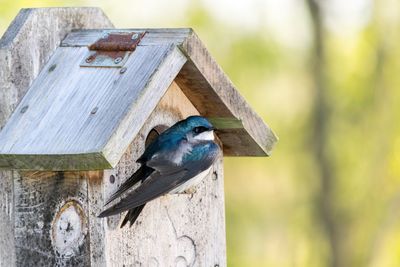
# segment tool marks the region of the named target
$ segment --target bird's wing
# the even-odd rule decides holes
[[[143,165],[130,177],[118,188],[116,192],[114,192],[106,202],[105,205],[107,205],[114,200],[120,196],[126,191],[129,189],[141,180],[143,181],[145,179],[155,170],[145,165]]]
[[[140,206],[158,197],[167,193],[211,166],[218,154],[218,146],[214,143],[212,143],[212,150],[208,149],[206,153],[192,153],[188,154],[184,165],[180,166],[170,166],[169,172],[164,172],[156,171],[148,178],[136,189],[115,205],[102,212],[98,217],[104,217],[117,214],[124,211]],[[197,147],[201,150],[205,148],[202,147]],[[166,161],[165,164],[169,164]]]
[[[189,170],[183,169],[177,172],[164,176],[157,172],[152,175],[140,186],[135,190],[129,194],[117,204],[102,212],[98,217],[104,217],[116,214],[141,205],[157,197],[166,193],[186,180],[192,177],[188,177]]]
[[[158,171],[164,175],[175,172],[181,168],[181,165],[178,164],[182,163],[183,156],[193,151],[191,150],[196,148],[187,143],[189,142],[185,139],[174,140],[173,146],[169,146],[169,148],[161,150],[154,154],[147,160],[145,164],[150,167]]]

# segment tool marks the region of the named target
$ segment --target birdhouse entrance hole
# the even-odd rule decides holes
[[[145,147],[147,148],[157,137],[158,136],[168,128],[168,126],[164,125],[159,125],[151,129],[146,138],[145,143]]]

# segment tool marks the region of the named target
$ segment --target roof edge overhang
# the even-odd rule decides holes
[[[97,170],[110,169],[113,167],[103,154],[98,152],[89,152],[91,153],[73,154],[0,154],[0,169],[11,169],[9,168],[25,171],[29,171],[33,170],[40,171],[78,171]]]

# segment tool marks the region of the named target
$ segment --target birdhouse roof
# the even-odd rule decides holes
[[[247,103],[209,53],[192,29],[104,29],[73,31],[68,34],[47,62],[0,133],[0,168],[36,170],[76,170],[107,169],[115,166],[127,148],[146,121],[172,82],[176,82],[201,115],[212,119],[216,123],[225,123],[224,127],[217,134],[223,144],[224,155],[233,156],[268,156],[277,139],[271,130]]]

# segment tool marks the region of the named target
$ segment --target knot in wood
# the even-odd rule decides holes
[[[52,244],[55,251],[58,256],[62,258],[69,258],[79,253],[79,247],[82,245],[86,235],[87,229],[85,215],[83,210],[81,206],[78,202],[74,200],[70,200],[63,205],[57,213],[53,221],[52,226]]]

